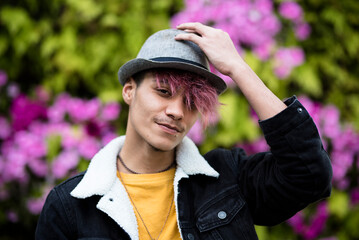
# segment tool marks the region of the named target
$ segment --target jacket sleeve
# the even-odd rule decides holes
[[[55,187],[49,194],[47,198],[39,218],[35,234],[35,240],[65,240],[72,239],[70,236],[70,229],[71,224],[75,224],[70,222],[73,218],[69,217],[69,210],[60,195],[56,190]]]
[[[331,191],[331,186],[332,170],[330,160],[327,153],[323,148],[321,140],[316,127],[312,119],[306,110],[296,98],[297,97],[293,97],[285,102],[288,107],[283,111],[272,118],[259,122],[267,142],[270,147],[270,152],[256,154],[251,156],[245,156],[241,150],[237,149],[232,150],[232,156],[237,160],[239,172],[238,181],[251,211],[255,224],[262,225],[275,225],[289,218],[297,212],[305,207],[309,204],[318,200],[329,196]]]

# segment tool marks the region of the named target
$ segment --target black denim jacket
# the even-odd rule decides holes
[[[329,157],[323,148],[318,132],[310,116],[296,98],[293,97],[286,101],[287,109],[270,119],[259,122],[271,151],[248,156],[240,147],[231,150],[216,149],[204,155],[204,161],[195,159],[192,163],[200,161],[205,170],[197,171],[188,160],[182,162],[182,156],[177,156],[177,166],[175,181],[175,189],[177,216],[182,238],[190,240],[197,239],[258,239],[253,224],[271,226],[280,223],[311,203],[330,195],[332,171]],[[36,239],[137,239],[136,224],[132,222],[134,215],[132,208],[122,208],[124,204],[110,205],[128,200],[126,195],[121,201],[118,196],[125,195],[118,182],[103,180],[92,170],[105,167],[96,163],[95,156],[91,163],[88,172],[77,175],[56,187],[50,192],[40,216],[36,232]],[[101,150],[97,157],[112,151],[115,155],[120,148],[115,143],[116,147],[104,147],[111,150]],[[185,144],[176,151],[180,155],[193,147]],[[86,190],[93,185],[104,188],[92,192]],[[115,164],[110,166],[108,175],[115,175]],[[90,178],[89,171],[93,171],[94,175]],[[122,217],[131,215],[128,220]]]

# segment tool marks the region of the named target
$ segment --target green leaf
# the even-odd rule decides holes
[[[329,210],[331,214],[335,215],[341,219],[344,219],[348,213],[349,211],[349,198],[347,193],[339,191],[340,190],[333,190],[332,195],[329,199],[328,201],[329,205]]]
[[[47,160],[51,162],[60,152],[61,150],[61,136],[59,135],[50,135],[47,139]]]
[[[298,67],[294,69],[294,77],[293,77],[296,83],[306,92],[314,96],[318,97],[322,95],[322,85],[317,71],[314,65],[309,61],[309,62]]]
[[[232,91],[227,91],[226,94],[222,94],[219,101],[225,105],[220,107],[220,114],[221,118],[218,127],[218,131],[215,138],[216,143],[223,146],[228,147],[232,146],[241,140],[254,140],[259,134],[259,130],[257,125],[253,121],[250,117],[249,106],[245,98],[240,96]]]
[[[77,166],[77,170],[80,172],[83,172],[84,171],[88,168],[89,162],[90,161],[86,161],[84,160],[82,158]]]
[[[2,35],[0,35],[0,56],[2,56],[7,49],[9,45],[8,41],[6,37]]]
[[[246,51],[244,57],[245,62],[251,67],[253,71],[257,73],[259,71],[260,67],[263,63],[251,52],[250,51]]]
[[[101,4],[99,4],[92,0],[80,0],[82,1],[74,0],[67,0],[67,3],[76,11],[76,15],[79,15],[80,18],[86,22],[90,21],[97,17],[102,13],[103,9],[103,5]]]
[[[2,23],[6,25],[11,35],[14,36],[20,32],[24,27],[25,26],[31,24],[31,20],[28,15],[26,11],[20,8],[7,7],[3,7],[0,12],[0,18],[2,22]]]

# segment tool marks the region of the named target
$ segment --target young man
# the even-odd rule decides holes
[[[187,23],[178,26],[178,30],[165,30],[152,35],[145,43],[136,58],[123,65],[119,71],[119,79],[123,87],[123,99],[130,106],[126,135],[113,140],[92,158],[87,172],[74,177],[54,188],[49,195],[40,217],[36,233],[36,239],[239,239],[258,239],[253,225],[275,225],[287,219],[310,203],[330,195],[331,185],[331,165],[314,124],[304,107],[293,97],[283,103],[268,89],[238,54],[227,33],[198,23]],[[216,149],[201,157],[194,143],[185,136],[200,115],[204,125],[218,104],[217,96],[225,90],[226,86],[222,79],[209,72],[207,58],[223,74],[230,76],[240,89],[259,117],[261,126],[272,151],[248,156],[239,148],[230,150]]]

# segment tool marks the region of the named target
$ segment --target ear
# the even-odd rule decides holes
[[[137,85],[132,77],[124,84],[122,91],[122,95],[125,102],[129,105],[130,105],[135,94],[135,92]]]

